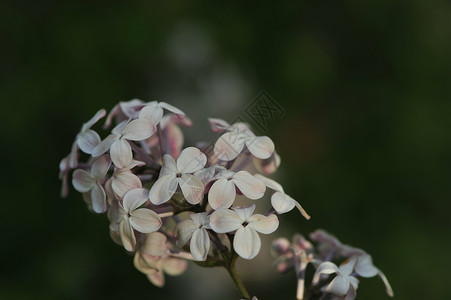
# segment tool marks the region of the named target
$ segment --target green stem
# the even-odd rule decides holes
[[[236,287],[239,291],[241,295],[242,298],[249,300],[250,296],[244,285],[235,268],[235,262],[237,258],[237,256],[235,252],[234,252],[231,259],[228,264],[225,265],[225,269],[226,268],[234,283]]]

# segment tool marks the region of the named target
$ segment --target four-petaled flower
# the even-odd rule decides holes
[[[357,261],[357,257],[351,257],[343,263],[338,268],[334,263],[330,262],[323,262],[317,269],[314,275],[312,284],[317,284],[321,278],[322,273],[327,275],[335,273],[337,274],[335,278],[328,285],[325,290],[327,292],[342,297],[347,295],[347,298],[352,299],[355,297],[355,291],[357,290],[359,281],[357,278],[351,275],[355,266]]]
[[[255,204],[247,207],[232,207],[232,209],[220,209],[213,212],[210,218],[210,225],[213,230],[218,233],[227,233],[237,231],[233,240],[233,245],[234,249],[239,256],[245,259],[252,259],[258,254],[261,246],[261,241],[257,232],[264,234],[269,234],[273,232],[278,228],[279,222],[277,216],[273,214],[266,216],[259,214],[252,215],[255,209]]]
[[[163,158],[163,166],[160,172],[160,176],[151,189],[149,195],[150,200],[153,204],[158,205],[169,201],[179,186],[187,202],[194,205],[200,202],[203,199],[204,187],[202,180],[191,174],[202,169],[205,165],[207,160],[205,155],[198,149],[194,147],[188,147],[181,152],[176,162],[172,156],[165,154]]]
[[[210,189],[208,195],[208,201],[211,207],[216,210],[222,208],[229,208],[233,203],[235,199],[237,189],[248,198],[254,200],[261,198],[264,194],[266,189],[265,184],[259,179],[252,175],[248,172],[243,170],[236,173],[225,169],[222,169],[211,181],[215,180]]]
[[[108,155],[103,155],[95,160],[93,164],[89,173],[84,170],[78,169],[74,171],[73,176],[72,182],[75,189],[80,192],[85,193],[90,192],[90,198],[92,202],[92,207],[95,213],[101,213],[105,212],[107,208],[106,201],[106,194],[104,189],[102,186],[102,181],[106,175],[108,171],[111,164],[111,160],[109,159]]]
[[[134,141],[140,141],[149,138],[155,130],[154,124],[147,120],[138,119],[127,122],[129,121],[124,121],[119,124],[113,129],[111,134],[98,144],[92,151],[92,156],[96,157],[101,155],[109,150],[112,161],[117,168],[123,168],[127,167],[132,163],[133,157],[131,146],[127,140]]]
[[[124,196],[122,203],[119,203],[118,212],[113,216],[112,225],[109,227],[114,231],[119,231],[122,243],[125,249],[129,251],[134,251],[136,244],[136,238],[134,233],[134,229],[142,233],[149,233],[157,231],[162,226],[162,219],[153,211],[146,208],[138,208],[148,200],[148,190],[141,188],[136,188],[127,192]]]
[[[196,261],[205,261],[207,257],[210,247],[210,240],[206,229],[211,229],[209,222],[209,217],[207,212],[202,212],[204,213],[190,214],[190,219],[185,220],[181,222],[177,226],[177,235],[178,239],[177,244],[179,247],[183,247],[190,238],[190,251]]]

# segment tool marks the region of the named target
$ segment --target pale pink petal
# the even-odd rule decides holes
[[[176,258],[168,257],[164,259],[163,270],[169,275],[173,276],[177,276],[181,274],[187,269],[188,265],[187,261],[185,260],[180,259]]]
[[[128,101],[123,101],[119,103],[121,110],[124,114],[126,116],[129,118],[136,118],[138,114],[137,108],[141,107],[145,103],[141,100],[137,99],[133,99]]]
[[[378,270],[373,264],[372,259],[370,255],[363,255],[358,257],[358,259],[357,263],[355,267],[355,271],[358,275],[363,277],[365,278],[369,278],[377,275],[378,274]]]
[[[242,134],[238,134],[234,132],[227,132],[220,137],[215,144],[214,148],[214,152],[217,157],[221,160],[226,161],[230,161],[236,158],[240,154],[243,149],[245,142],[244,136]]]
[[[350,283],[350,282],[340,275],[337,275],[330,283],[326,288],[326,292],[328,292],[338,296],[342,296],[346,295],[349,289]]]
[[[266,186],[271,189],[277,192],[284,192],[283,187],[277,182],[271,179],[260,174],[255,174],[254,176],[263,181]]]
[[[213,131],[216,132],[222,132],[226,130],[230,127],[230,124],[227,122],[221,119],[213,118],[208,118],[208,120]]]
[[[159,216],[153,211],[149,209],[145,208],[141,208],[133,211],[129,214],[131,215],[129,220],[132,227],[138,231],[144,233],[149,233],[157,231],[161,226],[162,222]]]
[[[167,125],[166,131],[167,137],[171,151],[172,155],[177,158],[180,155],[182,146],[183,146],[184,140],[183,132],[181,130],[177,125],[171,123]]]
[[[105,129],[110,127],[112,122],[113,118],[114,117],[119,114],[120,110],[120,107],[118,103],[117,105],[115,105],[108,115],[105,121],[105,123],[103,127]]]
[[[273,142],[269,137],[265,136],[260,136],[258,137],[250,138],[246,140],[246,145],[250,152],[256,157],[262,159],[266,159],[270,157],[274,152],[275,147]]]
[[[165,255],[168,251],[167,244],[166,246],[167,238],[163,233],[159,232],[153,232],[145,235],[145,239],[141,249],[144,252],[150,255],[156,256],[160,256]]]
[[[156,272],[150,273],[147,274],[147,277],[151,283],[158,287],[163,287],[165,284],[165,280],[164,275],[162,270],[157,270]]]
[[[289,196],[281,192],[277,192],[272,195],[271,199],[271,203],[272,207],[276,210],[277,213],[282,214],[291,211],[295,206],[295,200],[293,199]]]
[[[155,126],[149,121],[144,119],[136,119],[138,120],[134,120],[127,124],[125,128],[123,133],[123,137],[128,140],[135,141],[139,141],[144,140],[148,138],[153,134],[155,130]]]
[[[186,244],[186,243],[192,236],[195,231],[200,228],[200,224],[197,224],[191,220],[184,220],[177,224],[177,235],[176,233],[177,239],[177,246],[182,247]]]
[[[114,243],[120,246],[123,246],[122,243],[120,236],[120,233],[115,231],[110,230],[109,233],[110,233],[110,237]]]
[[[251,228],[247,227],[243,227],[237,230],[233,241],[233,245],[234,249],[239,256],[243,258],[248,260],[252,259],[259,253],[261,246],[261,241],[256,231]]]
[[[87,131],[80,133],[77,137],[77,144],[82,151],[88,154],[91,154],[93,150],[101,141],[101,139],[99,135],[95,131],[91,130],[87,130]]]
[[[115,172],[111,185],[114,192],[119,198],[123,197],[125,193],[134,188],[138,188],[142,187],[142,184],[139,178],[135,175],[129,170],[123,170],[125,171],[121,171]]]
[[[165,102],[159,102],[159,104],[158,104],[160,107],[172,112],[178,115],[185,115],[185,113],[179,109],[174,106],[171,105]]]
[[[135,250],[136,242],[136,237],[135,237],[133,229],[130,224],[128,220],[123,220],[119,225],[119,231],[121,236],[121,240],[124,247],[127,251],[133,251]]]
[[[258,171],[267,174],[271,174],[275,172],[278,168],[279,167],[281,162],[281,158],[280,157],[276,151],[274,151],[273,156],[272,154],[270,158],[264,160],[254,157],[253,160],[255,166]]]
[[[290,246],[290,242],[285,238],[278,238],[274,240],[273,241],[271,247],[271,252],[274,257],[276,257],[285,254],[288,250]]]
[[[150,255],[146,253],[141,251],[137,251],[135,254],[133,263],[136,269],[145,274],[149,274],[154,273],[158,271],[158,268],[157,263],[159,262],[160,258],[160,257]]]
[[[279,225],[279,221],[276,215],[272,214],[268,216],[265,216],[260,214],[256,214],[251,216],[248,220],[248,226],[256,231],[265,234],[269,234],[277,230],[277,229]]]
[[[104,155],[102,156],[97,158],[94,162],[91,168],[91,174],[92,178],[98,181],[101,181],[106,175],[110,167],[111,163],[110,157],[108,155]]]
[[[160,122],[163,116],[163,109],[159,107],[155,104],[148,104],[140,111],[139,115],[139,119],[144,120],[148,120],[152,124],[155,126]]]
[[[118,136],[114,135],[115,134],[110,134],[102,141],[92,150],[91,154],[93,157],[97,157],[103,154],[109,150],[113,144],[115,142],[118,140]]]
[[[183,195],[188,203],[193,204],[193,205],[199,203],[203,199],[204,193],[204,186],[201,180],[193,175],[187,174],[182,174],[181,178],[177,178],[178,183],[181,189]]]
[[[242,227],[244,220],[236,212],[229,210],[222,209],[220,210],[215,210],[210,217],[210,225],[213,230],[218,233],[226,233],[234,231]]]
[[[160,175],[158,176],[162,177],[168,175],[173,175],[175,176],[178,172],[176,163],[174,159],[171,155],[167,154],[166,153],[163,157],[163,165],[160,171]]]
[[[177,168],[179,172],[184,173],[192,173],[202,169],[205,165],[207,161],[205,154],[201,152],[198,148],[192,147],[188,147],[183,150],[180,154],[177,160]]]
[[[266,187],[262,180],[252,175],[248,172],[243,170],[238,172],[233,176],[232,181],[241,192],[248,198],[253,200],[261,198],[265,194]]]
[[[215,210],[222,208],[229,208],[233,203],[235,199],[236,194],[235,185],[230,181],[224,178],[222,178],[214,182],[209,191],[208,196],[208,201],[211,207]]]
[[[95,184],[95,181],[88,172],[85,171],[80,169],[76,169],[73,173],[72,183],[75,189],[78,191],[83,193],[91,190]]]
[[[104,190],[102,186],[98,183],[96,184],[95,184],[90,193],[91,197],[93,211],[97,213],[102,213],[106,211],[107,210],[106,195]]]
[[[152,187],[150,191],[149,196],[150,200],[153,204],[158,205],[169,201],[176,191],[178,182],[176,177],[173,175],[166,175],[159,178]]]
[[[90,128],[102,118],[106,115],[106,110],[104,109],[100,109],[89,121],[84,124],[83,124],[81,132],[87,131]]]
[[[77,167],[78,163],[78,145],[76,141],[72,144],[70,155],[69,153],[69,164],[70,168],[74,168]]]
[[[243,222],[248,220],[252,215],[255,209],[255,204],[252,204],[252,205],[245,207],[232,207],[232,208],[240,217],[242,221]]]
[[[121,138],[113,143],[110,150],[110,155],[113,162],[116,167],[120,168],[124,168],[130,165],[133,159],[133,157],[132,150],[130,145],[125,138]]]
[[[203,228],[199,228],[201,229],[196,230],[192,236],[190,244],[190,251],[196,261],[205,261],[207,257],[210,247],[210,240],[207,231]]]
[[[126,192],[123,198],[123,206],[126,212],[131,212],[139,207],[146,202],[149,198],[149,192],[147,189],[141,188],[135,188]]]

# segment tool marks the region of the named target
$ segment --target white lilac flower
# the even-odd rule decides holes
[[[310,234],[310,238],[314,241],[318,243],[317,247],[320,255],[324,260],[332,260],[333,258],[338,256],[349,257],[353,255],[363,255],[367,253],[364,250],[344,244],[341,242],[334,236],[321,229],[318,229],[311,233]]]
[[[277,271],[281,273],[286,272],[294,268],[296,263],[301,264],[303,263],[305,269],[308,263],[318,264],[318,260],[315,259],[313,255],[313,245],[308,241],[300,234],[294,234],[291,244],[286,238],[278,238],[273,241],[271,251],[272,255],[276,258],[275,265]]]
[[[243,170],[236,173],[229,170],[223,169],[211,180],[215,180],[210,189],[208,195],[208,200],[211,207],[216,210],[222,208],[229,208],[233,203],[235,199],[237,189],[245,196],[250,199],[255,200],[260,198],[265,194],[266,187],[263,181],[248,172]]]
[[[369,278],[373,277],[377,275],[381,278],[386,288],[386,293],[391,297],[395,296],[394,295],[393,291],[389,282],[385,275],[381,270],[374,266],[371,256],[368,254],[365,254],[357,256],[357,263],[356,263],[354,271],[360,276],[365,278]]]
[[[263,181],[266,186],[275,191],[271,197],[271,206],[275,209],[277,213],[282,214],[291,211],[295,206],[307,220],[311,218],[310,217],[300,204],[295,200],[285,193],[281,185],[275,181],[259,174],[254,175]]]
[[[204,187],[202,180],[191,174],[202,169],[206,163],[206,156],[198,149],[194,147],[188,147],[183,150],[177,160],[176,162],[173,157],[167,154],[164,155],[163,160],[163,166],[160,172],[160,176],[151,189],[149,195],[150,200],[153,204],[158,205],[169,201],[179,186],[187,202],[194,205],[200,202],[203,199]]]
[[[259,253],[261,246],[261,241],[258,233],[269,234],[273,232],[278,228],[279,222],[277,216],[273,214],[266,216],[259,214],[252,215],[255,209],[255,204],[247,207],[232,207],[232,209],[221,209],[213,212],[210,218],[210,225],[213,230],[218,233],[227,233],[236,231],[233,242],[234,249],[239,256],[245,259],[252,259]]]
[[[104,189],[101,184],[108,171],[111,164],[111,160],[109,159],[108,155],[103,155],[95,160],[93,164],[89,173],[84,170],[78,169],[74,171],[73,176],[72,182],[75,189],[80,192],[85,193],[90,193],[90,198],[92,202],[92,207],[95,213],[101,213],[105,212],[107,208],[106,201],[106,195]]]
[[[115,168],[113,175],[112,174],[110,185],[112,190],[117,197],[121,199],[126,192],[134,188],[142,188],[142,181],[130,170],[136,166],[141,166],[145,164],[139,161],[133,160],[131,164],[123,169]]]
[[[130,165],[133,159],[133,155],[131,147],[128,141],[140,141],[149,138],[155,130],[155,127],[149,121],[137,119],[129,122],[128,121],[124,121],[119,124],[113,129],[111,134],[102,141],[93,149],[92,154],[93,157],[97,157],[110,150],[110,156],[115,166],[119,168],[124,168]]]
[[[204,213],[190,214],[190,219],[185,220],[180,222],[177,226],[177,239],[178,237],[177,245],[182,248],[190,238],[190,251],[194,259],[198,261],[205,261],[207,257],[210,247],[210,240],[208,234],[207,229],[211,229],[209,222],[209,217],[207,212],[202,212]]]
[[[357,257],[352,257],[347,260],[338,267],[334,263],[330,262],[323,262],[317,269],[314,275],[312,283],[316,284],[320,281],[322,273],[327,275],[331,274],[336,273],[336,277],[329,283],[325,290],[326,292],[331,293],[335,295],[343,297],[349,294],[354,295],[358,287],[359,280],[355,277],[351,275],[357,261]]]
[[[119,231],[122,243],[125,249],[129,251],[134,251],[136,244],[136,238],[133,230],[143,233],[150,233],[158,230],[161,226],[162,222],[158,214],[147,208],[138,208],[148,200],[148,190],[141,188],[136,188],[127,192],[124,196],[122,203],[119,203],[117,214],[113,212],[112,217],[113,221],[109,228],[115,231]]]
[[[232,125],[226,126],[228,123],[222,120],[217,119],[209,119],[210,124],[216,124],[212,127],[214,131],[227,131],[215,142],[214,151],[215,155],[221,160],[226,161],[230,161],[236,158],[243,150],[244,146],[246,146],[250,153],[255,157],[262,159],[268,159],[274,152],[274,144],[270,138],[266,136],[256,136],[245,123],[236,123]],[[211,121],[215,120],[215,122]]]
[[[101,140],[99,135],[94,131],[90,129],[95,123],[106,115],[106,111],[104,109],[100,109],[88,122],[84,123],[80,131],[77,135],[75,140],[72,146],[71,152],[69,155],[69,164],[71,168],[75,168],[78,163],[78,149],[80,149],[87,154],[91,154],[94,148],[99,144]]]

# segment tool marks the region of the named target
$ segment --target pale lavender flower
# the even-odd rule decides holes
[[[207,229],[211,229],[209,222],[209,216],[207,212],[202,212],[204,213],[190,214],[190,219],[185,220],[178,223],[177,228],[177,235],[178,239],[177,244],[179,247],[183,247],[190,239],[190,251],[196,261],[205,261],[207,257],[210,247],[210,239],[208,235]]]

